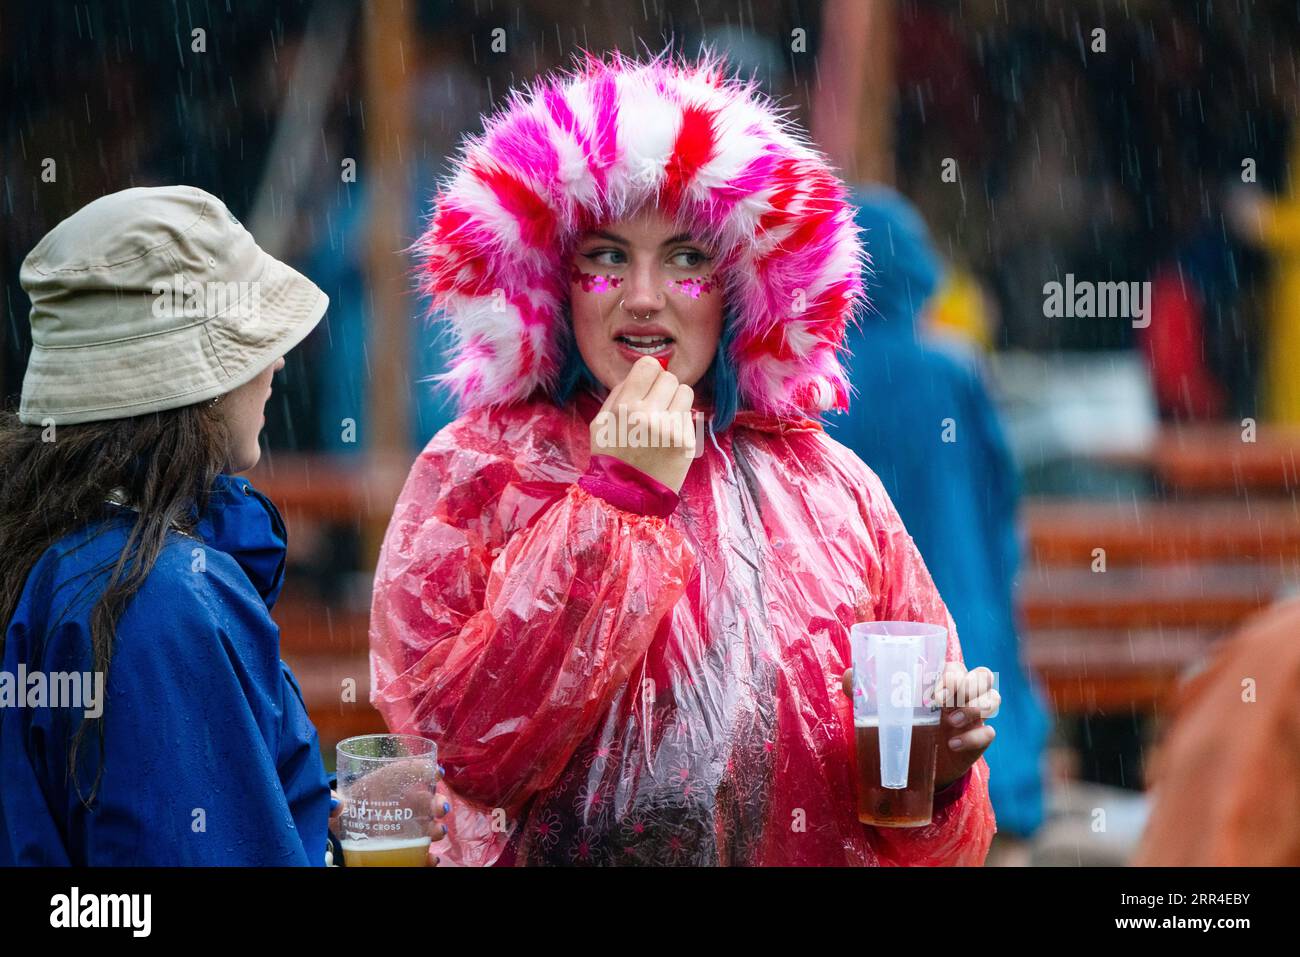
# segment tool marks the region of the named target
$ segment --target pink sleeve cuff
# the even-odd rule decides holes
[[[598,497],[621,509],[638,514],[668,518],[678,504],[678,493],[648,474],[613,456],[598,453],[591,456],[587,472],[578,479],[578,485],[590,494]]]
[[[949,806],[957,801],[966,793],[971,777],[971,769],[967,770],[962,776],[943,789],[935,792],[933,804],[933,810],[938,811]]]

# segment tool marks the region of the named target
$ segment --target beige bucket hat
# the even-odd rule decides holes
[[[317,325],[328,305],[328,297],[306,277],[264,252],[218,198],[193,186],[131,188],[99,198],[61,222],[41,240],[22,263],[19,281],[31,300],[32,350],[23,383],[19,415],[25,424],[71,424],[127,417],[195,404],[222,395],[248,382],[296,345]]]

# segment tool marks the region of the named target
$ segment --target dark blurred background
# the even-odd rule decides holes
[[[898,187],[921,208],[945,256],[970,268],[997,307],[988,342],[1003,350],[1122,349],[1135,345],[1130,324],[1082,318],[1043,323],[1041,282],[1072,272],[1099,281],[1151,276],[1165,263],[1196,255],[1229,291],[1204,318],[1204,362],[1221,394],[1214,411],[1237,416],[1255,413],[1265,257],[1224,225],[1224,189],[1240,180],[1243,157],[1255,159],[1258,185],[1272,194],[1282,190],[1296,93],[1295,64],[1300,13],[1292,0],[1033,2],[898,0],[895,13],[892,168]],[[5,283],[1,388],[8,398],[19,391],[28,343],[25,300],[16,279],[22,257],[58,220],[94,197],[133,185],[184,181],[218,194],[245,223],[278,219],[280,252],[300,266],[326,265],[331,297],[362,300],[344,261],[363,256],[367,165],[364,11],[350,3],[137,2],[6,4],[0,24],[4,71],[0,265]],[[567,61],[578,48],[656,50],[671,40],[687,52],[712,41],[810,125],[823,20],[822,4],[811,0],[586,2],[431,0],[402,4],[403,45],[393,52],[408,80],[409,132],[401,148],[409,172],[410,228],[391,238],[394,252],[413,239],[435,181],[456,141],[519,82]],[[321,355],[336,346],[337,308],[303,349],[296,351],[269,438],[273,448],[350,451],[337,440],[332,392],[360,387]],[[429,401],[417,403],[409,435],[414,444],[445,422],[446,411]],[[937,172],[945,157],[956,160],[960,184],[941,183]],[[359,161],[356,183],[340,181],[343,158]],[[1096,27],[1106,30],[1106,53],[1090,52]],[[41,179],[47,157],[56,163],[53,183]],[[204,30],[204,52],[193,50],[195,29]],[[798,52],[790,50],[795,29],[806,35]],[[300,140],[277,147],[275,138],[296,132]],[[316,66],[297,62],[306,47]]]

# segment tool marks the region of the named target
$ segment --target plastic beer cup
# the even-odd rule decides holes
[[[940,732],[941,706],[932,695],[946,659],[947,627],[921,623],[888,621],[857,623],[851,629],[854,717],[858,783],[858,810],[860,822],[882,827],[917,827],[931,823],[935,780]]]
[[[338,788],[344,803],[341,845],[347,867],[402,866],[427,866],[437,767],[437,745],[432,740],[412,735],[373,734],[345,739],[337,745]]]

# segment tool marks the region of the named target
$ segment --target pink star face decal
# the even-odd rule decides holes
[[[571,282],[580,284],[583,291],[589,293],[593,292],[600,293],[611,291],[620,287],[623,281],[621,277],[609,275],[593,274],[584,272],[574,265],[571,271]]]
[[[669,280],[668,285],[670,291],[677,291],[697,300],[716,289],[718,285],[711,274],[710,276],[689,278],[678,280]]]

